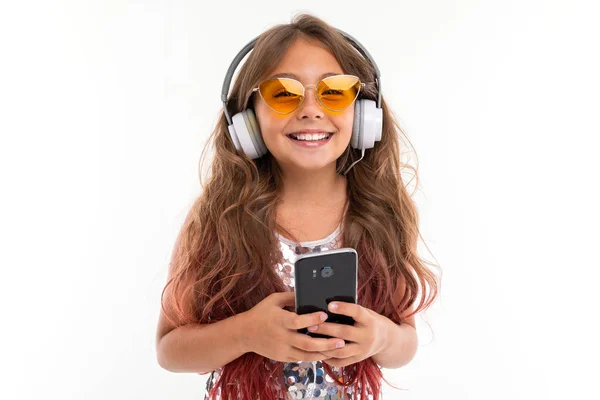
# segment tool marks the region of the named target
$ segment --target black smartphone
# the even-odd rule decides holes
[[[333,313],[328,310],[328,304],[333,301],[357,303],[357,277],[358,263],[356,250],[350,247],[318,252],[301,254],[295,261],[295,298],[297,315],[322,311],[328,314],[326,322],[339,323],[350,325],[355,325],[352,317]],[[310,332],[305,328],[297,330],[298,332],[307,334],[313,337],[326,338],[330,336]]]

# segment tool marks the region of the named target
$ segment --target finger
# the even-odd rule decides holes
[[[346,345],[342,348],[331,350],[322,351],[321,353],[325,356],[329,358],[336,359],[344,359],[352,357],[359,356],[361,351],[360,345],[353,343],[346,343]]]
[[[269,301],[273,304],[282,308],[288,306],[295,307],[295,292],[276,292],[268,296]]]
[[[328,358],[319,352],[312,352],[300,350],[292,347],[289,354],[288,362],[303,362],[322,361]]]
[[[362,337],[361,332],[361,328],[349,325],[337,323],[331,323],[325,322],[321,324],[308,327],[308,331],[337,338],[344,339],[345,341],[356,342],[360,343]]]
[[[357,304],[345,302],[331,302],[328,306],[329,311],[334,312],[332,313],[340,314],[352,317],[356,321],[360,323],[365,324],[369,321],[370,315],[367,309]]]
[[[293,346],[301,350],[315,352],[321,352],[328,351],[341,348],[345,346],[344,340],[336,338],[314,338],[310,336],[303,334],[297,333],[299,334],[294,334],[291,343]]]
[[[307,314],[299,315],[295,313],[286,311],[284,318],[284,326],[289,329],[296,330],[310,327],[311,326],[319,325],[325,321],[328,317],[327,313],[323,312],[318,312]]]
[[[327,359],[326,363],[334,367],[344,367],[350,365],[363,360],[358,356],[354,356],[352,357],[339,359],[333,358]]]

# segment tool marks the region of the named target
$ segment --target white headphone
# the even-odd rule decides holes
[[[229,134],[237,150],[242,151],[250,158],[255,159],[265,155],[268,150],[264,143],[255,114],[251,108],[243,110],[231,117],[227,110],[227,98],[230,85],[235,69],[248,52],[253,49],[258,37],[256,37],[245,46],[236,56],[229,67],[223,84],[221,98],[228,125]],[[381,140],[382,130],[381,87],[381,78],[379,69],[367,50],[356,40],[345,32],[337,29],[370,63],[374,68],[378,94],[377,102],[367,99],[356,99],[355,104],[355,110],[352,134],[350,144],[353,148],[362,150],[361,160],[364,155],[366,149],[373,148],[376,142]],[[356,163],[359,159],[348,170]]]

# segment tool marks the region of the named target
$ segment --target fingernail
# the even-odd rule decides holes
[[[320,319],[323,321],[327,320],[328,316],[326,313],[322,313],[320,316]]]
[[[336,303],[331,303],[329,304],[329,308],[332,312],[333,311],[337,310],[338,306]]]
[[[346,344],[342,341],[336,343],[336,348],[340,348],[344,346]]]
[[[318,328],[318,326],[314,325],[316,326],[312,326],[308,327],[308,330],[312,332],[316,331]]]

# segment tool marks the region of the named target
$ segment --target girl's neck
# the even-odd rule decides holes
[[[334,164],[333,166],[317,171],[293,170],[288,170],[282,171],[283,185],[281,195],[284,204],[291,208],[328,208],[345,202],[346,198],[346,178],[336,172]]]
[[[281,202],[277,208],[277,222],[283,234],[291,240],[301,242],[319,240],[329,235],[342,223],[347,199],[347,185],[346,178],[337,174],[334,168],[318,171],[300,171],[292,175],[289,170],[282,170],[283,182],[281,193]]]

